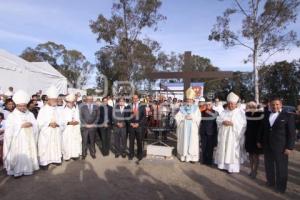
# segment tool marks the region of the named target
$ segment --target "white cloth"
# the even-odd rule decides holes
[[[3,110],[4,119],[6,120],[8,117],[12,112],[11,112],[7,110]]]
[[[14,93],[13,92],[8,90],[9,91],[7,91],[3,94],[8,97],[12,97]]]
[[[177,143],[177,152],[178,156],[181,161],[190,162],[190,161],[197,162],[199,161],[199,129],[201,118],[201,113],[199,110],[198,106],[194,105],[193,106],[191,115],[192,119],[193,120],[187,120],[184,118],[188,115],[184,111],[184,106],[180,108],[179,112],[175,115],[175,119],[177,124],[177,129],[176,131],[178,140]]]
[[[38,154],[39,162],[41,166],[45,166],[52,163],[61,163],[62,152],[61,147],[61,139],[62,131],[64,126],[63,125],[62,115],[58,108],[47,105],[44,105],[39,112],[37,119],[38,123],[39,131],[40,129],[38,140]],[[52,122],[56,122],[59,126],[60,127],[53,128],[48,125]]]
[[[44,105],[43,101],[37,101],[38,106],[37,104],[37,106],[40,108],[42,108]]]
[[[37,123],[32,113],[28,111],[24,113],[19,111],[20,110],[15,109],[11,115],[7,118],[4,137],[3,154],[4,166],[6,169],[8,175],[18,176],[25,175],[31,175],[34,171],[39,169],[39,166],[37,156],[37,145],[36,138],[37,140],[38,130]],[[30,122],[33,126],[29,128],[20,128],[26,122]]]
[[[109,99],[107,103],[109,106],[114,107],[115,104],[115,100]]]
[[[246,125],[247,123],[245,114],[239,109],[237,108],[231,111],[229,110],[225,110],[217,117],[218,131],[218,144],[215,156],[215,162],[218,166],[219,169],[224,169],[231,173],[238,173],[240,164],[242,164],[246,158],[246,153],[244,147]],[[225,121],[231,121],[233,124],[233,126],[226,126],[222,124]]]
[[[2,120],[0,123],[0,141],[3,141],[5,128],[5,120]]]
[[[224,109],[223,105],[220,104],[216,106],[213,106],[213,110],[214,110],[220,114],[224,111]]]
[[[172,116],[175,116],[179,110],[180,106],[180,104],[178,103],[172,103],[170,106],[172,114]]]
[[[65,126],[62,136],[62,150],[63,158],[64,160],[68,160],[72,158],[77,158],[81,155],[82,151],[82,139],[81,135],[80,124],[76,125],[67,125],[68,121],[69,122],[75,121],[80,122],[79,113],[79,111],[77,107],[69,108],[70,107],[65,107],[63,111],[63,118],[64,128]]]
[[[277,113],[271,113],[269,117],[269,122],[271,127],[272,127],[277,118],[279,114],[279,112],[275,112]]]

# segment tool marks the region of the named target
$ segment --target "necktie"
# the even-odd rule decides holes
[[[90,103],[89,108],[90,113],[92,113],[92,103],[91,105]]]

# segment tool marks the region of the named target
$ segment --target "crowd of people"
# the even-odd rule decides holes
[[[163,140],[168,140],[168,135],[174,130],[177,137],[177,156],[180,161],[193,163],[200,162],[207,165],[215,165],[220,169],[232,173],[239,173],[241,164],[249,158],[251,170],[249,176],[254,179],[257,174],[259,163],[259,155],[264,154],[267,185],[271,187],[275,187],[278,192],[285,192],[287,183],[288,171],[288,157],[294,147],[297,130],[299,133],[299,120],[300,106],[297,113],[290,113],[284,110],[281,98],[274,98],[264,105],[258,105],[254,102],[241,103],[240,97],[232,92],[227,97],[226,102],[222,102],[217,98],[213,101],[202,98],[196,100],[195,91],[191,87],[185,92],[185,101],[174,98],[161,96],[157,99],[151,96],[141,98],[137,95],[133,95],[131,99],[120,97],[116,98],[109,96],[94,100],[93,96],[82,96],[78,94],[58,94],[58,89],[52,86],[44,93],[40,91],[31,96],[22,90],[15,92],[10,87],[8,92],[0,95],[0,156],[7,174],[16,177],[33,174],[38,169],[48,169],[49,165],[60,165],[63,161],[85,159],[88,153],[92,158],[96,160],[96,144],[100,145],[103,156],[109,156],[113,146],[115,157],[120,157],[132,160],[136,156],[138,164],[144,157],[143,141],[149,134],[148,128],[158,127],[165,128],[162,134]],[[113,136],[113,144],[111,144],[111,136]],[[158,138],[158,132],[154,138]]]

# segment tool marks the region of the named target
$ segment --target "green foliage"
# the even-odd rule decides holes
[[[161,5],[161,1],[157,0],[120,0],[113,4],[111,16],[109,19],[100,14],[96,20],[90,22],[90,27],[93,33],[97,34],[97,41],[106,43],[100,50],[96,52],[96,57],[98,61],[96,65],[99,73],[106,76],[109,82],[109,88],[111,88],[113,82],[117,80],[120,81],[138,81],[145,78],[145,74],[150,73],[154,68],[156,61],[155,52],[157,52],[160,47],[158,43],[148,38],[141,39],[142,31],[146,28],[153,28],[156,30],[158,22],[165,19],[165,17],[157,12]],[[103,86],[103,80],[99,75],[98,80],[98,86]]]
[[[246,72],[242,72],[236,71],[238,72],[234,72],[232,77],[227,79],[216,81],[215,87],[209,91],[215,91],[215,96],[225,100],[228,93],[233,92],[239,95],[243,100],[248,101],[253,101],[254,98],[253,91],[252,73]]]
[[[85,57],[82,53],[76,50],[70,50],[66,49],[64,45],[58,44],[50,41],[46,43],[39,44],[34,48],[29,47],[24,50],[21,55],[22,58],[30,62],[47,62],[63,74],[71,85],[71,87],[81,87],[85,85],[93,66]]]
[[[300,85],[300,60],[298,61],[290,62],[284,61],[275,63],[271,65],[263,66],[260,71],[261,80],[261,86],[262,96],[266,99],[274,97],[278,97],[283,98],[284,102],[289,105],[297,105],[297,100],[299,99]]]

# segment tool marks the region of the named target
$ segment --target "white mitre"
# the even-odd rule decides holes
[[[237,103],[239,99],[239,95],[238,97],[236,94],[232,92],[228,94],[230,95],[227,96],[227,102]]]
[[[3,94],[8,97],[12,97],[13,95],[14,94],[10,91],[7,91]]]
[[[59,94],[58,95],[58,91],[56,87],[55,86],[51,86],[46,92],[47,97],[50,99],[57,99]]]
[[[26,92],[22,90],[18,90],[13,96],[13,98],[12,98],[16,105],[17,104],[26,104],[30,101],[30,97]]]
[[[66,96],[65,100],[68,102],[73,102],[77,99],[76,98],[74,94],[70,94]]]
[[[206,101],[204,97],[200,97],[199,102],[205,102]]]

